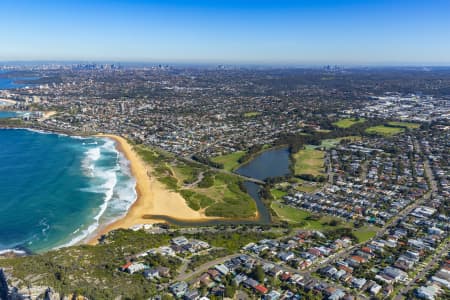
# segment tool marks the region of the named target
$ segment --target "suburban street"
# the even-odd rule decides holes
[[[450,242],[448,240],[444,241],[445,245],[442,248],[438,253],[434,254],[432,260],[424,266],[418,274],[412,279],[409,282],[405,287],[401,289],[394,299],[395,300],[402,300],[409,291],[415,287],[414,285],[417,281],[418,280],[423,279],[427,274],[429,270],[430,270],[438,264],[450,249]]]

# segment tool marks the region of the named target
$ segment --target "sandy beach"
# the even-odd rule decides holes
[[[12,105],[16,104],[16,101],[15,100],[7,99],[0,98],[0,102],[6,103],[7,104]]]
[[[142,215],[163,215],[182,220],[190,220],[195,221],[210,220],[211,218],[206,217],[203,213],[193,210],[187,205],[185,200],[177,193],[169,190],[153,176],[151,176],[153,170],[151,166],[145,163],[133,149],[133,148],[124,138],[114,135],[102,134],[97,137],[106,137],[112,139],[116,142],[117,149],[122,152],[129,161],[132,174],[136,180],[136,184],[137,198],[124,217],[104,227],[100,227],[95,236],[88,237],[87,244],[96,244],[100,236],[115,229],[124,228],[129,228],[135,225],[142,224],[149,224],[161,222],[160,220],[144,219]]]
[[[57,112],[55,111],[45,111],[47,112],[43,112],[43,117],[38,121],[43,121],[48,119],[57,114]]]

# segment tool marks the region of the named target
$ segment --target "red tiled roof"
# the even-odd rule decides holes
[[[262,285],[260,284],[256,286],[255,285],[255,290],[261,293],[262,294],[266,294],[268,291],[268,289]]]
[[[368,253],[372,253],[372,249],[371,249],[368,247],[362,247],[361,251],[362,250],[364,252]]]
[[[338,269],[343,270],[348,273],[352,273],[353,270],[350,268],[346,266],[342,265],[338,267],[340,268]]]
[[[352,256],[351,259],[357,262],[361,263],[365,262],[365,259],[363,257],[355,255],[356,256]]]
[[[128,262],[120,268],[124,269],[122,270],[125,270],[129,268],[132,264],[132,262]]]

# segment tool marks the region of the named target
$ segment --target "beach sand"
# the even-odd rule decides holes
[[[43,113],[43,117],[38,121],[43,121],[48,119],[57,114],[57,112],[55,111],[47,111]]]
[[[186,203],[185,199],[179,194],[168,189],[152,175],[153,170],[151,166],[145,163],[133,149],[133,148],[124,138],[114,135],[102,134],[97,137],[106,137],[112,139],[116,142],[117,149],[122,152],[129,161],[132,174],[136,180],[136,184],[137,198],[124,217],[104,227],[100,227],[95,236],[92,236],[87,239],[87,244],[96,244],[101,236],[113,230],[121,228],[129,228],[135,225],[144,224],[161,223],[161,220],[148,219],[144,219],[142,215],[163,215],[182,220],[203,221],[214,219],[206,217],[203,213],[191,209]]]
[[[13,105],[17,103],[15,100],[7,99],[0,98],[0,102],[2,102],[6,103],[10,105]]]

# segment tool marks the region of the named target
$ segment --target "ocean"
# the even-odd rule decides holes
[[[100,224],[106,224],[124,215],[136,198],[135,180],[130,173],[129,163],[123,155],[117,151],[113,140],[101,138],[84,138],[20,129],[0,129],[0,253],[8,249],[25,250],[33,252],[40,252],[58,247],[72,245],[83,240],[97,229]]]
[[[32,84],[21,84],[15,83],[16,80],[23,79],[37,79],[39,78],[31,77],[27,78],[25,77],[5,78],[0,77],[0,90],[3,89],[11,89],[20,88],[28,86],[32,86]],[[7,72],[1,71],[0,70],[0,75],[1,73],[5,73]]]

